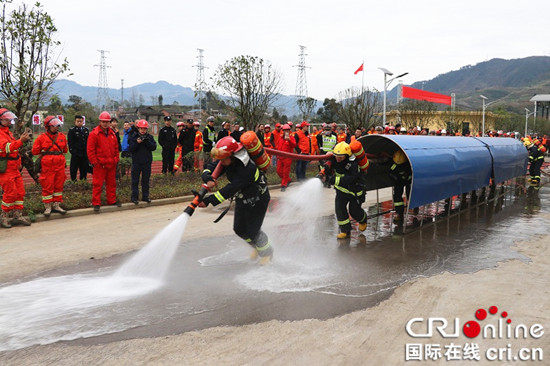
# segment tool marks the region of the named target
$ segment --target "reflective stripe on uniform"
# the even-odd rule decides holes
[[[254,180],[255,182],[259,179],[260,175],[260,173],[257,167],[255,174]]]
[[[268,241],[264,246],[260,247],[255,247],[258,252],[260,252],[268,250],[270,247],[270,242]]]
[[[10,207],[14,205],[16,204],[14,203],[8,203],[4,201],[2,201],[2,206]]]
[[[404,206],[404,202],[394,202],[394,205],[395,207],[400,206]]]
[[[10,154],[10,148],[11,142],[8,142],[6,145],[6,154]]]
[[[338,225],[342,226],[350,223],[350,219],[348,217],[347,219],[342,221],[338,221]]]
[[[363,170],[367,168],[370,164],[368,160],[367,160],[365,164],[359,166],[361,170]]]
[[[63,192],[54,192],[53,195],[55,197],[62,196],[63,194]]]
[[[53,195],[48,195],[46,196],[42,196],[42,200],[44,201],[53,199]]]
[[[217,191],[214,195],[214,196],[220,203],[226,200],[221,194],[220,191]]]

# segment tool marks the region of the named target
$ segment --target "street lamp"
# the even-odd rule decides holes
[[[402,74],[395,77],[391,79],[387,80],[387,75],[391,76],[394,74],[393,73],[386,69],[381,67],[378,68],[384,73],[384,84],[383,105],[383,124],[385,127],[386,123],[386,99],[387,89],[393,80],[404,76],[408,74],[408,72]]]
[[[528,136],[527,135],[528,127],[528,120],[529,116],[533,115],[537,112],[529,112],[529,109],[525,108],[526,113],[525,118],[525,132],[524,137]]]
[[[482,98],[483,105],[482,106],[482,135],[480,136],[484,137],[485,135],[485,109],[486,107],[485,102],[488,98],[482,95],[479,96]]]

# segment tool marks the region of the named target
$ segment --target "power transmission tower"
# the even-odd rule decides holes
[[[199,104],[200,115],[202,115],[202,102],[203,98],[204,90],[206,86],[204,78],[204,71],[205,67],[203,61],[203,49],[196,49],[199,51],[199,55],[197,56],[198,60],[198,64],[193,66],[197,68],[197,75],[196,82],[195,86]]]
[[[99,76],[97,96],[97,104],[100,108],[104,106],[107,110],[107,103],[109,99],[108,90],[108,85],[107,80],[106,69],[112,67],[107,65],[105,61],[106,58],[105,53],[110,52],[106,50],[98,50],[100,53],[100,63],[93,66],[95,67],[99,67]]]
[[[305,55],[306,57],[305,51],[306,47],[301,45],[300,44],[299,64],[293,66],[298,68],[298,74],[295,93],[298,99],[306,99],[308,96],[307,84],[306,75],[306,69],[308,68],[305,63]]]

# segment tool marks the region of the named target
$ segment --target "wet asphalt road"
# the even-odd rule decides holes
[[[71,342],[88,345],[136,338],[168,335],[217,326],[240,325],[273,320],[325,319],[373,306],[390,296],[395,288],[411,279],[434,275],[442,272],[467,273],[494,266],[500,261],[511,259],[530,260],[511,249],[515,241],[536,234],[550,234],[550,228],[540,224],[539,215],[549,212],[550,188],[544,187],[539,191],[518,197],[506,195],[496,207],[480,206],[403,235],[392,234],[392,223],[388,215],[371,219],[365,235],[359,235],[355,229],[351,240],[342,242],[335,239],[337,227],[334,217],[324,217],[314,222],[267,226],[266,230],[275,248],[274,263],[262,268],[248,259],[249,248],[235,235],[190,241],[185,240],[185,234],[171,263],[164,286],[154,292],[128,300],[86,309],[80,317],[70,318],[64,326],[77,330],[72,338],[84,337]],[[108,276],[128,258],[128,254],[49,272],[44,276],[58,276],[84,273],[93,276]],[[369,208],[369,214],[374,214],[377,208]],[[224,220],[232,219],[230,213]]]
[[[337,228],[334,217],[326,217],[317,222],[315,233],[309,232],[299,224],[273,228],[268,232],[274,241],[276,250],[274,263],[267,267],[259,267],[247,259],[248,248],[235,236],[188,242],[184,239],[171,265],[166,286],[151,294],[117,305],[116,318],[111,321],[137,322],[136,326],[121,332],[78,340],[82,344],[93,344],[141,337],[160,336],[224,325],[240,325],[273,320],[325,319],[373,306],[389,296],[396,287],[414,278],[434,275],[442,272],[467,273],[494,266],[500,261],[511,259],[529,260],[510,248],[516,239],[537,233],[548,234],[550,229],[539,224],[537,217],[541,212],[548,212],[550,189],[543,187],[536,195],[518,197],[508,196],[496,207],[479,207],[405,235],[393,235],[387,229],[392,226],[388,216],[371,220],[366,236],[359,236],[356,231],[351,240],[343,243],[334,239]]]

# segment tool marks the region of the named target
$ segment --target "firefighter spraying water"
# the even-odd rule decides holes
[[[270,195],[264,173],[259,169],[266,169],[269,165],[269,157],[264,153],[263,148],[252,131],[252,135],[244,134],[241,140],[246,141],[251,153],[240,143],[230,136],[222,138],[211,151],[211,155],[214,161],[208,164],[202,174],[203,185],[200,191],[195,193],[195,198],[185,210],[187,214],[192,215],[197,206],[203,208],[211,204],[215,206],[228,199],[235,200],[234,229],[235,233],[254,248],[249,258],[256,260],[259,256],[259,264],[263,265],[271,263],[273,253],[273,249],[265,232],[261,230],[270,199]],[[225,173],[230,183],[217,191],[217,178]],[[207,196],[208,192],[214,193]],[[256,163],[251,159],[255,158]]]

